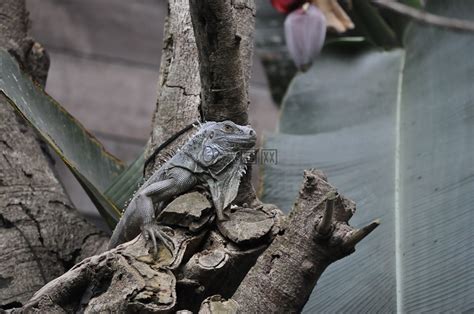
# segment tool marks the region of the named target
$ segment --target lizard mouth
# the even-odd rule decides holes
[[[256,143],[256,137],[253,133],[249,135],[233,136],[229,138],[229,137],[220,136],[215,138],[216,142],[221,142],[221,145],[227,147],[233,147],[239,149],[250,149],[254,147]]]
[[[254,147],[256,143],[256,137],[254,136],[244,136],[240,137],[233,137],[233,138],[229,140],[229,142],[241,148],[248,149],[250,149]]]

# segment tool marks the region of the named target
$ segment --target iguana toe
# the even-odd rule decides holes
[[[165,226],[161,226],[154,223],[147,223],[142,228],[142,233],[146,241],[150,241],[151,239],[151,244],[153,249],[153,253],[156,255],[158,252],[158,243],[157,239],[170,251],[172,255],[174,255],[175,247],[173,242],[171,238],[165,231],[173,230],[170,228]]]

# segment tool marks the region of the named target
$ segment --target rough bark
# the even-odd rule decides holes
[[[249,89],[249,83],[253,46],[253,35],[255,11],[255,4],[253,0],[241,0],[237,1],[227,0],[212,0],[208,1],[190,0],[192,19],[198,47],[202,88],[201,92],[203,97],[202,108],[203,116],[210,121],[231,120],[238,124],[244,125],[248,123]]]
[[[183,0],[169,0],[168,5],[168,13],[165,24],[164,33],[164,43],[163,47],[158,88],[158,97],[152,123],[152,133],[147,147],[146,156],[150,156],[158,146],[187,125],[201,119],[199,109],[201,99],[200,94],[201,85],[199,74],[199,62],[196,57],[197,49],[189,11],[189,1]],[[175,149],[183,144],[192,131],[180,137],[158,155],[146,170],[149,174],[162,163]]]
[[[0,95],[0,252],[0,310],[21,306],[36,290],[49,281],[63,273],[82,258],[95,254],[106,241],[106,237],[78,215],[53,171],[51,159],[44,144],[38,140],[35,133],[17,116],[4,95]],[[3,0],[0,4],[0,47],[8,50],[37,82],[44,86],[49,65],[49,60],[43,48],[27,36],[28,26],[28,16],[24,1],[14,0]]]
[[[177,273],[178,283],[178,310],[185,309],[197,312],[202,301],[206,298],[213,295],[220,295],[225,298],[231,298],[241,281],[253,265],[260,254],[264,251],[281,229],[283,214],[279,209],[271,205],[266,205],[258,208],[234,208],[234,212],[230,214],[229,221],[212,225],[203,246],[187,262],[182,264]]]

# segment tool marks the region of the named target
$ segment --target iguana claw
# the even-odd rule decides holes
[[[175,247],[173,242],[169,235],[164,231],[172,231],[172,229],[168,227],[164,226],[158,225],[152,222],[153,223],[148,223],[142,226],[142,233],[146,241],[150,241],[151,239],[153,251],[155,255],[158,253],[158,246],[157,239],[170,251],[172,255],[174,255]]]

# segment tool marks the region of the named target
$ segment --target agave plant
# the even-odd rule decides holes
[[[121,161],[105,150],[104,146],[92,135],[71,115],[56,101],[35,84],[19,67],[15,59],[6,50],[0,50],[0,73],[6,74],[0,76],[0,90],[8,99],[11,104],[34,128],[66,164],[85,190],[110,228],[114,228],[120,217],[122,208],[141,182],[144,163],[144,157],[142,153],[134,162],[127,166]]]

